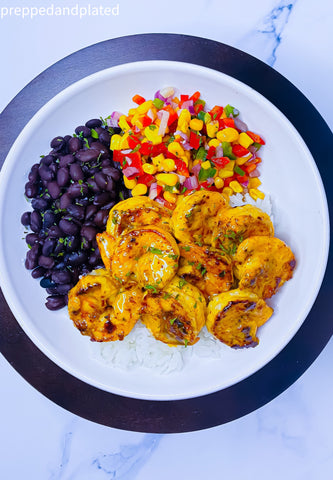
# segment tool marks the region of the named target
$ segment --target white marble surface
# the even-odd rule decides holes
[[[38,480],[160,479],[241,478],[247,480],[269,479],[318,480],[332,478],[333,465],[332,416],[333,383],[332,379],[333,345],[332,339],[320,356],[302,377],[279,397],[257,411],[229,424],[198,432],[173,435],[152,435],[121,431],[94,424],[71,414],[50,402],[26,383],[0,355],[1,386],[0,391],[0,478],[14,480],[23,478]],[[0,34],[2,66],[0,97],[0,111],[35,76],[61,58],[81,48],[106,39],[137,33],[164,32],[197,35],[226,43],[254,55],[272,66],[292,82],[308,97],[329,125],[333,128],[332,59],[332,31],[333,7],[330,0],[321,0],[315,3],[311,0],[240,0],[233,2],[222,0],[149,1],[119,0],[90,1],[91,6],[113,7],[119,3],[119,16],[56,17],[38,16],[24,19],[13,15],[0,19]],[[47,6],[52,2],[39,1],[0,0],[0,8]],[[53,6],[75,6],[77,2],[54,0]],[[79,6],[87,6],[88,2],[79,1]]]

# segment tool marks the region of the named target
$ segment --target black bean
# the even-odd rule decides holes
[[[87,181],[87,184],[91,190],[95,193],[100,192],[100,189],[97,184],[95,180],[95,179],[90,177]]]
[[[113,192],[102,192],[96,194],[93,200],[93,204],[99,206],[101,206],[107,203],[111,198],[111,193]]]
[[[51,288],[55,286],[55,284],[50,277],[45,277],[40,280],[40,286],[43,288]]]
[[[54,178],[54,174],[50,167],[45,165],[41,165],[38,171],[40,176],[42,180],[44,180],[48,182],[52,180]]]
[[[42,226],[42,218],[39,212],[35,211],[34,210],[31,214],[30,221],[30,227],[33,232],[37,233],[41,230]]]
[[[42,157],[40,161],[40,165],[42,165],[49,166],[54,160],[54,156],[52,155],[47,155],[43,157]]]
[[[107,179],[106,175],[101,172],[97,172],[99,173],[96,173],[94,178],[96,182],[97,185],[101,190],[106,188],[107,184]]]
[[[72,200],[72,199],[66,191],[60,198],[59,205],[60,209],[67,209],[70,204],[71,204]]]
[[[101,262],[101,259],[98,251],[95,251],[90,254],[88,261],[89,265],[94,266],[95,266]]]
[[[58,270],[60,271],[53,271],[51,277],[53,282],[54,282],[57,284],[66,284],[71,283],[72,277],[71,273],[67,270],[62,270],[64,271]]]
[[[85,197],[88,193],[88,186],[84,183],[78,182],[74,182],[74,183],[70,185],[67,191],[67,193],[70,198],[74,198]]]
[[[72,235],[70,236],[68,236],[67,239],[65,246],[67,252],[73,252],[79,249],[80,245],[80,240],[78,236]]]
[[[30,225],[31,212],[27,212],[29,211],[25,212],[24,212],[21,217],[21,224],[26,227],[29,227]]]
[[[40,255],[38,259],[38,265],[43,267],[47,269],[53,268],[55,262],[54,259],[48,256]]]
[[[85,220],[87,220],[92,219],[96,212],[97,212],[98,208],[97,206],[93,205],[88,205],[86,209]]]
[[[70,289],[75,285],[71,284],[68,284],[58,284],[53,287],[48,288],[46,289],[47,293],[51,294],[52,295],[63,295],[67,294]]]
[[[52,295],[48,296],[46,300],[47,300],[45,304],[48,309],[52,311],[55,311],[60,309],[66,306],[66,296],[64,295]]]
[[[99,155],[99,151],[91,148],[92,149],[82,150],[82,149],[76,152],[75,157],[78,160],[84,163],[86,162],[90,162],[97,159]]]
[[[77,137],[73,137],[69,140],[68,145],[69,151],[72,153],[74,153],[81,149],[83,144],[81,139]]]
[[[31,270],[37,267],[38,265],[38,258],[40,246],[38,244],[34,244],[31,248],[27,253],[26,255],[25,266],[28,270]]]
[[[114,180],[110,177],[107,177],[107,183],[105,189],[110,192],[113,192],[115,189],[115,184]]]
[[[80,205],[74,204],[70,204],[67,208],[67,212],[73,217],[79,220],[83,220],[85,217],[85,207]]]
[[[92,226],[87,225],[83,225],[80,232],[81,236],[85,238],[90,242],[94,239],[97,233],[97,229]]]
[[[39,243],[39,236],[35,233],[30,233],[26,235],[25,239],[27,244],[29,245],[33,245],[35,243]]]
[[[43,227],[47,229],[52,226],[55,223],[56,219],[56,215],[51,211],[53,210],[47,210],[44,212],[43,221]]]
[[[50,256],[53,251],[56,244],[56,239],[51,237],[49,237],[45,239],[42,249],[42,255],[48,257]]]
[[[119,180],[121,176],[121,172],[115,168],[111,166],[103,166],[101,172],[110,177],[115,181],[117,181]]]
[[[91,136],[91,132],[90,128],[89,128],[85,126],[79,126],[75,129],[75,133],[84,137],[89,137]]]
[[[69,141],[72,137],[71,135],[68,135],[64,136],[64,139],[67,144]]]
[[[78,232],[79,228],[75,223],[66,219],[61,219],[59,223],[59,226],[62,231],[67,235],[74,235]]]
[[[54,249],[53,253],[53,257],[54,256],[58,257],[60,255],[62,256],[65,249],[64,240],[62,237],[60,237],[57,242]]]
[[[108,157],[109,155],[109,149],[103,144],[100,142],[96,141],[91,143],[91,149],[96,150],[100,156],[100,158],[104,159]]]
[[[91,242],[89,242],[86,238],[82,237],[81,239],[81,243],[80,246],[81,250],[90,250],[91,248]]]
[[[25,193],[26,197],[30,198],[34,198],[37,195],[38,191],[38,186],[35,184],[37,183],[27,182],[25,185]]]
[[[51,181],[53,182],[49,182],[47,187],[50,195],[53,199],[57,199],[60,195],[61,194],[61,190],[60,187],[56,181]]]
[[[75,181],[83,180],[84,178],[84,174],[80,165],[76,163],[74,163],[70,165],[70,174],[71,178]]]
[[[32,200],[31,204],[34,210],[44,211],[48,208],[49,202],[45,197],[39,197],[32,199]]]
[[[75,160],[73,155],[71,154],[66,154],[68,155],[61,156],[59,159],[59,166],[60,168],[65,167],[74,162]]]
[[[69,175],[68,169],[66,167],[62,167],[58,169],[57,174],[57,182],[60,187],[66,186],[69,181],[70,176]]]
[[[116,203],[113,199],[113,201],[111,201],[101,207],[101,210],[105,210],[109,211],[115,204]]]
[[[96,118],[88,120],[85,124],[85,126],[91,129],[92,128],[96,129],[96,127],[101,127],[102,123],[103,122],[99,119],[94,119]]]
[[[33,183],[38,181],[39,177],[39,173],[38,170],[39,166],[35,169],[31,169],[28,176],[29,181]]]
[[[50,237],[59,238],[63,236],[63,233],[59,226],[55,225],[53,225],[49,228],[48,233]]]
[[[56,137],[55,137],[50,143],[51,148],[55,150],[55,151],[59,151],[64,146],[65,142],[64,138],[60,136]]]
[[[44,267],[38,266],[31,272],[31,276],[35,279],[43,277],[46,271]]]
[[[99,141],[105,145],[109,147],[111,139],[111,135],[105,130],[103,132],[99,133]]]
[[[76,266],[80,265],[86,262],[88,258],[87,254],[85,252],[81,251],[77,251],[77,252],[70,253],[66,259],[66,261],[67,265]]]
[[[105,227],[105,226],[107,222],[109,212],[106,210],[99,210],[96,214],[94,218],[94,221],[97,226],[101,228]]]

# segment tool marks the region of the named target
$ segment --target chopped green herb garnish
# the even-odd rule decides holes
[[[98,133],[93,127],[91,130],[91,134],[92,138],[98,139],[99,137]]]
[[[153,293],[157,293],[158,291],[155,286],[151,285],[145,285],[144,288],[148,290],[152,290]]]

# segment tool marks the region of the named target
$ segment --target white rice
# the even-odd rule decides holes
[[[98,343],[92,342],[90,345],[92,357],[99,362],[112,367],[127,370],[131,370],[140,368],[151,369],[160,374],[168,374],[175,371],[180,371],[191,360],[192,356],[215,358],[221,358],[226,347],[209,333],[205,326],[199,334],[200,339],[195,345],[186,347],[182,346],[169,347],[168,345],[156,340],[144,325],[138,322],[131,332],[121,341]],[[240,194],[235,194],[230,199],[230,205],[234,207],[249,204],[256,206],[268,214],[273,219],[272,204],[268,195],[262,200],[254,201],[248,193],[244,196]]]

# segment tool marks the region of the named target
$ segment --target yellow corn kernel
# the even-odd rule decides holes
[[[208,137],[213,138],[215,138],[219,128],[219,124],[218,121],[212,121],[206,125],[207,131],[207,133]]]
[[[177,202],[176,200],[177,205],[181,203],[184,197],[184,195],[178,194],[177,197]]]
[[[129,180],[124,174],[124,183],[126,187],[127,188],[131,190],[136,186],[137,182],[137,180],[135,179]]]
[[[193,161],[192,166],[194,167],[196,165],[200,163],[201,165],[202,161],[200,159],[196,159],[194,160]]]
[[[206,161],[201,164],[201,167],[206,170],[208,170],[211,166],[211,164],[209,160]]]
[[[245,148],[248,148],[251,144],[255,143],[254,142],[251,137],[244,132],[241,132],[239,135],[238,139],[238,143]]]
[[[176,167],[175,165],[175,161],[172,159],[166,158],[161,162],[161,166],[165,172],[170,172],[174,171]]]
[[[244,157],[240,157],[236,158],[236,161],[237,165],[242,165],[244,164],[251,158],[252,154],[250,154]]]
[[[263,199],[265,198],[265,194],[256,188],[250,188],[249,191],[250,196],[256,201],[259,197],[259,199]]]
[[[249,189],[256,188],[261,185],[261,182],[259,178],[255,177],[251,178],[250,177],[248,187]]]
[[[122,135],[121,137],[119,134],[115,134],[111,136],[110,149],[113,150],[120,150],[121,148]]]
[[[225,187],[224,189],[223,187],[222,193],[228,196],[230,196],[234,193],[232,189],[229,187]]]
[[[211,139],[208,143],[208,146],[211,147],[211,146],[215,147],[215,148],[219,146],[221,142],[216,138]]]
[[[143,114],[147,113],[149,109],[151,109],[153,105],[153,101],[151,100],[149,100],[144,102],[136,108],[137,113],[139,114]]]
[[[226,169],[223,169],[219,170],[219,177],[224,178],[232,177],[234,174],[233,170]]]
[[[164,199],[170,203],[175,204],[177,200],[177,194],[172,193],[167,191],[166,190],[163,194]]]
[[[189,124],[190,128],[196,131],[200,131],[203,127],[203,121],[199,119],[195,118],[191,119]]]
[[[223,188],[224,184],[224,183],[223,179],[218,176],[216,176],[214,181],[215,183],[216,188],[220,189]]]
[[[121,129],[126,131],[130,129],[130,127],[128,123],[127,122],[127,117],[125,115],[121,115],[119,119],[118,124]]]
[[[146,127],[144,131],[144,134],[148,140],[152,142],[153,145],[156,145],[162,143],[162,136],[158,134],[158,129],[157,125],[151,125],[147,127]]]
[[[132,196],[139,196],[144,195],[146,194],[148,189],[146,185],[141,183],[139,184],[138,184],[131,190]]]
[[[185,152],[183,148],[179,143],[180,142],[171,142],[168,146],[168,151],[176,156],[180,158],[181,156],[185,155]]]
[[[157,166],[152,164],[147,163],[143,165],[142,168],[145,173],[153,175],[155,174],[157,170]]]
[[[175,186],[178,182],[179,180],[177,175],[173,173],[160,173],[162,174],[157,174],[156,177],[157,181],[158,181],[165,185],[171,186]]]
[[[239,134],[237,130],[233,128],[229,127],[227,127],[217,132],[216,136],[222,143],[222,141],[229,142],[233,142],[237,140],[238,140]]]
[[[235,160],[230,160],[226,166],[225,165],[224,169],[228,170],[232,170],[230,171],[234,170]]]
[[[121,145],[121,149],[128,149],[129,147],[128,140],[129,134],[128,132],[124,132],[126,133],[122,136]]]
[[[241,193],[243,190],[243,188],[240,183],[236,180],[232,181],[231,181],[229,185],[232,190],[236,193]]]
[[[159,167],[161,163],[165,158],[163,154],[162,153],[158,155],[157,156],[152,158],[152,161],[155,166]]]

